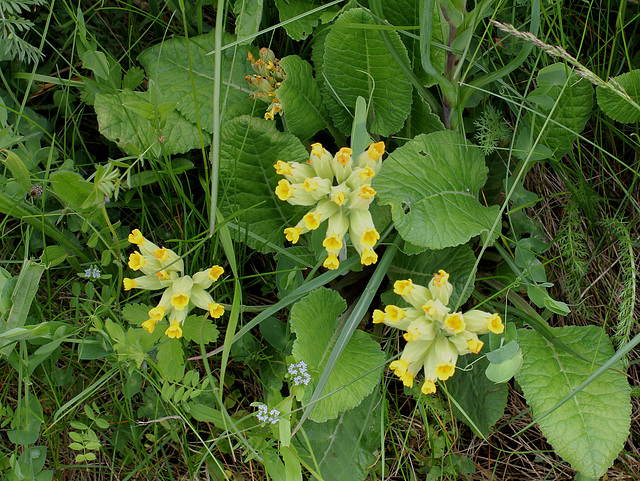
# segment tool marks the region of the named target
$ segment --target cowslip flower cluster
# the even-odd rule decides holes
[[[353,152],[350,148],[342,147],[334,157],[319,143],[312,144],[310,158],[306,163],[277,161],[274,167],[279,175],[286,177],[278,182],[275,192],[279,199],[293,205],[314,206],[295,227],[288,227],[284,231],[287,240],[295,244],[302,234],[317,229],[324,221],[328,221],[326,235],[322,245],[328,254],[322,266],[329,269],[337,269],[339,265],[339,254],[346,251],[345,236],[348,231],[352,243],[361,258],[361,263],[365,265],[376,264],[378,257],[373,248],[380,238],[368,209],[377,192],[371,187],[371,180],[380,170],[385,147],[384,142],[373,143],[354,161],[351,156]]]
[[[253,75],[247,75],[245,78],[254,91],[249,99],[258,99],[270,105],[269,106],[263,118],[273,121],[276,113],[282,115],[282,106],[276,96],[276,90],[280,87],[282,82],[285,78],[285,73],[279,65],[279,61],[272,50],[264,47],[260,49],[260,58],[256,60],[250,51],[247,58],[251,62],[253,70],[257,73]]]
[[[276,424],[279,420],[281,414],[278,409],[274,408],[269,411],[267,405],[261,404],[257,406],[258,410],[256,414],[257,419],[264,423],[268,422],[272,424]]]
[[[412,387],[416,375],[423,368],[425,379],[421,389],[423,394],[432,394],[436,392],[436,380],[445,381],[454,375],[456,363],[459,356],[471,353],[478,355],[484,344],[477,336],[491,332],[499,334],[505,331],[501,316],[475,309],[465,312],[452,312],[447,305],[454,288],[449,281],[449,274],[440,269],[434,276],[427,287],[414,284],[411,279],[395,281],[394,292],[402,297],[412,307],[404,308],[393,305],[386,306],[384,311],[376,309],[373,313],[373,323],[382,323],[406,332],[402,335],[407,342],[400,359],[391,362],[390,368],[402,381],[405,386]]]
[[[223,273],[222,267],[215,265],[208,269],[195,273],[192,277],[184,274],[184,262],[173,250],[158,246],[144,237],[139,230],[135,229],[128,237],[129,242],[137,246],[138,250],[130,254],[128,264],[133,271],[140,271],[145,275],[134,278],[124,278],[124,286],[125,292],[132,289],[155,290],[164,290],[159,303],[153,308],[148,311],[149,319],[143,323],[142,327],[150,333],[154,331],[156,324],[166,316],[169,320],[169,326],[164,333],[170,338],[180,338],[182,334],[182,326],[190,310],[194,306],[206,310],[212,318],[220,318],[224,312],[223,306],[215,302],[207,290]]]

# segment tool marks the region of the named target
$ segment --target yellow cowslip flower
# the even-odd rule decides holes
[[[204,310],[213,318],[220,318],[224,313],[224,307],[213,300],[212,296],[206,291],[225,272],[221,266],[215,265],[194,274],[193,278],[187,275],[183,275],[184,265],[183,260],[173,251],[164,247],[159,247],[143,237],[140,231],[136,229],[129,236],[130,242],[140,247],[140,252],[134,252],[129,259],[129,266],[135,270],[140,270],[147,275],[134,278],[123,278],[124,290],[139,289],[150,290],[165,289],[157,306],[149,310],[149,319],[142,323],[142,328],[150,333],[154,332],[156,325],[166,317],[170,319],[170,324],[164,333],[170,338],[180,338],[182,334],[182,325],[185,321],[190,310],[194,306]]]
[[[284,235],[289,242],[296,243],[304,233],[318,229],[323,222],[328,219],[329,223],[323,245],[328,253],[323,265],[327,268],[338,268],[340,259],[345,257],[345,235],[349,231],[351,242],[359,255],[363,265],[375,264],[379,258],[373,249],[381,237],[375,227],[368,209],[376,193],[369,183],[370,179],[378,172],[381,165],[381,157],[384,152],[384,143],[380,142],[358,156],[354,163],[352,149],[343,146],[334,157],[319,143],[312,144],[310,156],[306,165],[295,162],[277,161],[274,167],[277,173],[286,177],[278,182],[276,194],[280,200],[286,201],[293,205],[315,205],[295,226],[285,228]],[[333,224],[340,224],[340,229],[332,228],[331,223],[334,218],[338,218]]]
[[[432,394],[436,392],[436,380],[445,381],[455,374],[456,363],[459,356],[469,354],[479,354],[484,344],[477,336],[489,332],[500,333],[504,331],[502,320],[497,313],[492,314],[476,309],[465,312],[453,312],[446,306],[454,289],[449,280],[449,274],[441,269],[430,282],[428,288],[414,283],[411,279],[398,280],[394,284],[394,293],[403,297],[412,307],[403,308],[403,316],[399,315],[398,306],[389,305],[384,311],[376,309],[372,315],[374,324],[382,323],[406,332],[402,336],[407,343],[399,360],[391,363],[390,367],[406,386],[413,385],[414,377],[421,367],[424,371],[424,382],[420,390],[425,394]]]
[[[290,198],[293,194],[294,190],[290,183],[285,179],[281,179],[278,183],[275,192],[279,199],[285,201]]]
[[[182,333],[181,324],[175,319],[174,319],[166,330],[165,333],[170,339],[173,339],[182,337]]]

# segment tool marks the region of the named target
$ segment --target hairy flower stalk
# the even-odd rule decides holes
[[[206,311],[213,318],[220,318],[224,312],[223,306],[213,300],[212,296],[207,291],[223,272],[222,267],[215,265],[210,268],[196,273],[192,276],[184,275],[184,264],[181,258],[173,251],[164,247],[160,247],[145,238],[137,228],[128,237],[129,242],[136,245],[140,249],[130,254],[128,265],[133,271],[141,271],[144,275],[137,277],[124,279],[124,289],[165,290],[158,304],[148,312],[149,318],[141,326],[150,333],[154,331],[156,324],[166,317],[170,323],[164,334],[171,338],[180,338],[182,334],[182,326],[191,308],[195,306]]]
[[[251,63],[253,69],[256,73],[252,76],[248,75],[245,78],[254,91],[249,99],[258,99],[270,105],[269,106],[264,117],[268,120],[273,120],[276,114],[282,115],[282,106],[276,96],[276,92],[285,78],[285,73],[279,65],[279,61],[272,50],[264,47],[260,49],[260,58],[256,60],[250,51],[248,54],[248,59]]]
[[[380,237],[368,208],[377,192],[371,187],[371,180],[380,170],[385,147],[383,141],[373,144],[354,161],[351,156],[353,152],[350,148],[342,147],[334,157],[318,143],[313,144],[310,157],[306,164],[278,161],[274,166],[278,174],[285,176],[277,185],[275,192],[279,199],[294,205],[315,206],[293,227],[287,227],[284,231],[287,240],[293,243],[297,243],[301,235],[318,228],[327,220],[327,232],[322,244],[328,254],[322,266],[329,269],[338,269],[340,262],[340,254],[346,251],[345,236],[348,232],[353,245],[360,256],[362,265],[376,264],[378,256],[373,249]]]
[[[395,281],[394,292],[402,297],[411,307],[403,308],[393,305],[387,305],[384,311],[376,309],[373,313],[373,323],[382,323],[406,332],[402,335],[407,342],[400,359],[391,362],[390,367],[406,386],[413,387],[414,379],[420,370],[424,371],[424,380],[421,390],[424,394],[432,394],[436,392],[436,380],[448,380],[455,372],[456,363],[459,356],[471,353],[478,355],[484,344],[477,336],[491,332],[499,334],[505,330],[500,316],[496,313],[492,314],[476,309],[465,312],[452,312],[447,305],[454,288],[449,281],[449,274],[441,269],[433,278],[427,287],[414,284],[411,279]]]

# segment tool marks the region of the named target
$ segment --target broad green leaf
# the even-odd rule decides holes
[[[353,9],[342,14],[326,37],[322,69],[326,86],[325,93],[336,96],[341,105],[338,109],[328,104],[332,116],[341,130],[348,135],[356,103],[359,96],[371,101],[369,107],[372,120],[369,130],[371,134],[390,135],[400,130],[410,111],[412,100],[412,86],[391,54],[375,29],[365,27],[376,24],[371,15],[362,9]],[[405,61],[409,62],[405,47],[396,32],[389,31],[390,39]],[[348,129],[342,130],[346,121]]]
[[[524,364],[516,377],[542,431],[559,456],[584,475],[599,478],[610,467],[620,451],[629,433],[631,408],[630,399],[630,387],[623,371],[610,369],[606,371],[565,403],[549,414],[544,416],[593,373],[614,354],[611,342],[602,329],[595,326],[569,326],[551,329],[551,333],[559,340],[593,362],[586,362],[558,348],[535,331],[519,329],[518,339],[524,355]],[[620,362],[616,369],[623,369]]]
[[[301,139],[309,139],[332,122],[322,101],[322,97],[318,85],[314,79],[311,64],[294,55],[281,59],[280,65],[286,73],[286,77],[281,86],[277,91],[277,97],[282,105],[288,131]]]
[[[421,135],[394,151],[384,162],[380,173],[373,179],[372,186],[377,192],[378,204],[390,205],[394,223],[403,239],[417,246],[433,249],[440,249],[466,243],[473,237],[490,230],[499,212],[499,206],[484,207],[478,200],[479,191],[486,181],[487,171],[482,153],[479,148],[471,144],[459,133],[451,131],[440,131],[425,135]]]
[[[40,433],[40,428],[44,420],[43,415],[42,408],[38,399],[32,392],[28,398],[23,398],[21,403],[17,408],[11,423],[11,430],[7,430],[7,436],[11,442],[15,444],[28,445],[36,442]]]
[[[443,269],[450,274],[449,280],[454,287],[449,303],[449,307],[453,308],[457,305],[461,305],[469,298],[475,284],[475,273],[474,268],[475,256],[471,248],[467,244],[435,251],[429,250],[417,255],[396,254],[387,274],[392,283],[398,280],[411,278],[414,283],[427,287],[434,274]],[[462,293],[469,276],[473,278],[467,287],[466,292]]]
[[[487,359],[470,354],[458,358],[455,375],[445,383],[449,393],[457,403],[452,403],[453,410],[457,417],[480,435],[487,436],[491,433],[491,428],[503,415],[507,400],[508,388],[505,384],[499,385],[489,380],[483,373],[490,363]],[[472,363],[473,367],[469,367]]]
[[[182,327],[183,331],[183,336],[185,340],[194,342],[198,344],[202,341],[205,345],[217,340],[219,333],[217,328],[210,319],[198,315],[188,316]]]
[[[86,210],[81,207],[89,197],[94,197],[94,187],[92,183],[86,181],[79,173],[68,171],[55,171],[50,176],[51,186],[58,197],[63,202],[68,206],[75,210]]]
[[[122,313],[124,319],[128,322],[137,326],[139,326],[144,322],[149,319],[148,311],[152,308],[148,305],[144,304],[131,303],[127,303],[124,307]]]
[[[177,102],[177,110],[191,123],[197,126],[199,118],[201,128],[213,133],[214,55],[207,55],[215,49],[215,34],[212,32],[187,39],[181,37],[172,39],[146,49],[137,57],[145,69],[149,78],[154,80],[162,92],[165,102]],[[249,50],[247,46],[237,46],[222,51],[222,92],[224,108],[238,101],[245,101],[252,93],[244,77],[253,74],[250,63],[247,59]],[[235,40],[234,36],[223,33],[222,40],[223,45]]]
[[[5,333],[17,328],[21,328],[25,324],[39,285],[41,277],[45,269],[43,265],[37,264],[30,260],[25,260],[22,267],[11,296],[11,308],[8,315],[7,321],[0,324],[0,333]],[[0,354],[7,355],[13,350],[14,342],[0,349]]]
[[[598,86],[596,90],[597,102],[603,112],[618,122],[627,123],[631,123],[640,121],[640,109],[619,94],[602,86]],[[634,103],[640,104],[640,70],[634,70],[618,76],[613,79],[621,86]]]
[[[69,254],[67,249],[61,246],[57,245],[50,245],[45,247],[42,254],[40,258],[42,263],[48,268],[54,267],[64,262]]]
[[[319,424],[311,421],[305,422],[302,429],[309,441],[308,446],[303,435],[299,434],[294,438],[294,444],[302,457],[309,465],[314,466],[313,459],[317,461],[323,481],[360,481],[365,479],[367,475],[367,470],[375,464],[376,456],[372,453],[380,447],[380,415],[382,400],[378,392],[373,392],[358,407],[346,411],[336,419]],[[313,454],[313,458],[309,452],[309,444]]]
[[[325,23],[331,20],[337,11],[337,7],[333,7],[312,14],[306,15],[299,19],[285,24],[284,27],[289,37],[296,41],[302,40],[306,38],[310,35],[320,19]],[[303,14],[321,5],[321,3],[316,1],[298,0],[274,0],[279,13],[279,18],[282,23],[286,22],[290,19]]]
[[[379,345],[365,332],[356,330],[341,355],[329,378],[323,394],[328,396],[321,399],[312,410],[309,418],[316,422],[324,422],[330,419],[335,419],[341,412],[358,406],[365,397],[370,394],[378,383],[385,359]],[[307,362],[309,373],[321,373],[337,338],[334,334],[340,325],[339,318],[346,308],[346,303],[337,292],[322,288],[312,292],[293,306],[290,316],[291,330],[298,336],[294,342],[292,354],[295,358]],[[309,399],[316,385],[313,378],[305,391],[305,400]]]
[[[273,122],[246,116],[230,120],[224,125],[221,135],[220,174],[221,182],[228,184],[220,201],[220,208],[225,218],[240,213],[235,220],[238,224],[277,246],[283,246],[285,239],[282,229],[297,222],[296,213],[301,211],[288,203],[278,199],[274,192],[278,182],[282,178],[273,167],[277,160],[290,161],[307,161],[309,154],[299,140],[291,134],[279,132]],[[235,229],[230,231],[237,240],[244,241],[251,247],[265,253],[275,251],[266,243],[257,241]]]
[[[386,20],[391,24],[400,27],[416,27],[420,25],[419,14],[422,3],[422,0],[396,0],[392,2],[382,0],[380,3]],[[415,74],[422,82],[425,87],[431,87],[437,83],[435,79],[426,73],[422,67],[420,47],[418,39],[407,35],[401,35],[400,37],[405,45],[407,50],[411,68]],[[432,45],[431,52],[431,63],[439,72],[444,73],[445,65],[445,51]],[[444,44],[441,28],[434,28],[432,32],[432,42]],[[434,23],[438,17],[438,2],[434,2]],[[428,133],[426,131],[418,133]]]
[[[411,138],[415,137],[420,134],[426,134],[438,131],[445,130],[445,126],[437,115],[433,113],[430,106],[422,97],[415,93],[411,110],[411,114],[407,120],[406,129],[409,134],[408,137]]]
[[[164,379],[175,382],[182,380],[184,373],[184,354],[180,340],[170,339],[158,346],[157,358],[158,368]]]
[[[573,142],[584,128],[591,113],[593,102],[593,88],[590,82],[574,73],[561,63],[557,63],[544,68],[539,73],[537,79],[538,88],[531,92],[527,97],[537,108],[537,112],[528,112],[523,120],[524,128],[520,135],[524,140],[518,139],[518,146],[531,144],[537,138],[547,118],[550,118],[540,139],[540,144],[551,152],[555,158],[559,158],[571,150]],[[519,148],[517,152],[520,157],[525,159],[530,151]]]
[[[114,142],[129,155],[138,155],[150,148],[158,155],[172,155],[186,152],[200,146],[202,141],[206,146],[209,142],[209,136],[205,136],[201,139],[197,126],[190,122],[179,112],[175,110],[169,114],[163,127],[126,108],[125,104],[131,104],[135,102],[145,102],[151,106],[149,92],[134,92],[130,90],[124,90],[117,94],[96,94],[94,107],[96,112],[100,131],[106,138]],[[164,91],[163,99],[167,101],[167,96]]]
[[[11,151],[5,150],[0,152],[0,165],[6,166],[13,176],[13,179],[17,182],[21,189],[23,194],[26,194],[30,192],[31,185],[29,172],[25,164],[19,156]]]
[[[236,0],[233,10],[236,15],[236,26],[235,33],[239,40],[253,35],[258,32],[259,29],[263,11],[263,0]],[[251,42],[248,39],[246,43]]]

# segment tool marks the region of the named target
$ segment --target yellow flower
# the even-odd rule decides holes
[[[136,229],[134,229],[128,237],[128,241],[133,244],[140,245],[144,243],[145,239],[140,230]]]
[[[157,321],[151,318],[146,321],[142,323],[141,327],[146,330],[150,334],[154,332]]]
[[[385,150],[385,146],[384,142],[380,141],[381,142],[374,143],[370,145],[367,151],[369,158],[373,160],[377,160],[384,154]]]
[[[326,237],[323,241],[323,246],[326,250],[326,251],[330,253],[338,251],[342,248],[343,244],[342,240],[338,234],[332,233]]]
[[[482,348],[484,344],[481,340],[476,339],[472,339],[468,341],[467,342],[469,351],[474,354],[478,354]]]
[[[500,317],[496,312],[488,318],[486,324],[488,330],[495,334],[501,334],[504,330],[504,326]]]
[[[460,333],[465,330],[466,326],[463,317],[462,313],[454,313],[452,314],[448,314],[445,319],[443,324],[444,324],[445,329],[451,332],[456,334]]]
[[[351,158],[351,154],[353,153],[352,149],[346,147],[342,147],[336,155],[336,159],[344,168]]]
[[[422,393],[426,395],[433,394],[436,392],[436,388],[435,381],[430,379],[426,379],[423,384],[421,390]]]
[[[224,307],[218,303],[212,302],[208,305],[209,315],[213,318],[220,318],[224,313]]]
[[[292,196],[294,191],[290,183],[285,179],[281,179],[278,183],[275,192],[280,200],[285,201]]]
[[[274,166],[273,166],[276,170],[277,174],[282,175],[290,175],[292,171],[291,169],[291,165],[288,163],[281,160],[278,160]]]
[[[303,218],[305,224],[305,228],[310,231],[318,228],[320,224],[321,215],[315,212],[308,212]]]
[[[361,257],[361,263],[366,266],[368,266],[376,263],[378,259],[378,257],[376,253],[371,249],[365,249],[362,254]]]
[[[208,276],[210,280],[217,281],[219,277],[219,276],[223,274],[224,273],[224,269],[218,265],[215,265],[210,268]]]
[[[294,244],[298,242],[300,235],[303,230],[303,228],[295,227],[288,227],[290,228],[285,228],[284,232],[287,241],[294,243]]]
[[[323,263],[324,267],[330,270],[334,270],[338,269],[339,265],[339,261],[336,255],[336,254],[331,253],[333,254],[329,254]]]
[[[167,248],[163,247],[161,248],[153,250],[153,254],[159,261],[164,262],[168,260],[170,256],[170,252]]]
[[[144,256],[139,252],[135,251],[129,255],[128,265],[132,270],[137,271],[141,269],[146,264]]]
[[[182,333],[183,333],[179,322],[178,321],[174,319],[166,330],[165,333],[169,338],[173,339],[182,337]]]

